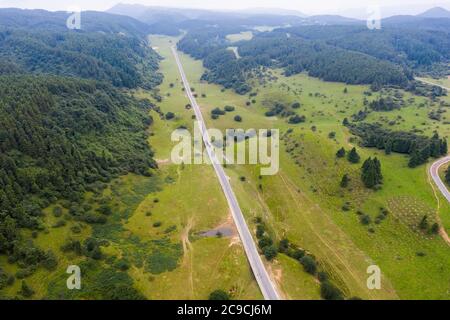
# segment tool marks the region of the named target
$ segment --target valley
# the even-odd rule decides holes
[[[65,16],[59,12],[0,9],[0,42],[0,300],[276,300],[450,300],[450,171],[448,148],[450,133],[448,64],[450,19],[415,16],[385,19],[386,28],[370,32],[361,21],[331,16],[312,17],[169,9],[120,5],[107,12],[87,12],[82,30],[64,30]],[[206,164],[175,163],[172,152],[177,144],[172,135],[182,129],[194,133],[194,124],[202,118],[207,129],[277,130],[279,134],[279,169],[274,175],[262,175],[263,164]],[[256,142],[256,136],[213,138],[205,133],[203,141],[192,141],[191,145],[203,145],[212,157],[212,146],[233,139],[239,147]],[[81,289],[68,288],[71,266],[81,269]],[[381,270],[380,288],[370,287],[371,270]],[[271,141],[277,137],[272,131],[264,137]],[[159,20],[161,12],[172,19]]]

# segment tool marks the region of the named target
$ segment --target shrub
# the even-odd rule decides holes
[[[158,221],[159,222],[155,222],[153,225],[154,228],[158,228],[162,226],[162,222]]]
[[[277,257],[278,251],[276,247],[272,245],[273,246],[268,246],[264,248],[263,249],[263,253],[267,260],[270,261],[271,261]]]
[[[173,112],[169,112],[165,115],[165,119],[167,120],[171,120],[175,118],[175,114]]]
[[[356,148],[353,148],[349,153],[347,157],[349,162],[355,164],[360,162],[360,157],[358,153],[357,152]]]
[[[225,108],[224,108],[226,112],[231,112],[235,111],[235,107],[233,106],[225,106]]]
[[[338,288],[328,281],[326,281],[321,283],[321,287],[320,291],[321,293],[321,297],[326,300],[343,300],[344,298],[342,293]]]
[[[362,215],[361,214],[360,219],[361,224],[365,225],[369,225],[371,222],[371,217],[367,215]]]
[[[241,116],[237,115],[234,117],[234,120],[237,122],[242,122],[243,120]]]
[[[302,105],[298,102],[296,102],[292,104],[292,108],[295,109],[299,109],[301,106]]]
[[[31,298],[34,294],[35,293],[33,289],[24,281],[22,281],[20,293],[23,297],[27,298]]]
[[[305,271],[310,274],[315,275],[317,271],[317,264],[315,260],[310,256],[304,256],[304,257],[300,259],[300,263],[302,264]]]
[[[209,295],[209,300],[216,301],[225,301],[230,300],[230,298],[229,294],[222,290],[217,290],[213,292]]]

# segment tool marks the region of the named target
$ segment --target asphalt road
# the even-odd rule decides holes
[[[179,69],[185,89],[196,116],[206,149],[229,205],[242,242],[251,267],[258,284],[263,295],[266,300],[281,300],[275,285],[269,276],[267,271],[259,254],[236,197],[232,189],[229,179],[226,175],[222,166],[218,160],[211,144],[211,140],[207,130],[205,122],[199,106],[193,94],[177,52],[176,48],[172,46],[172,51]]]
[[[443,195],[447,200],[450,204],[450,194],[449,190],[441,179],[439,175],[439,169],[445,164],[450,162],[450,156],[441,159],[432,164],[430,171],[431,176],[435,183],[436,184]]]

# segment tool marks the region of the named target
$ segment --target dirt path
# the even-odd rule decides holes
[[[193,218],[189,218],[186,228],[182,231],[181,237],[184,255],[184,262],[182,263],[188,264],[189,272],[189,277],[191,296],[193,300],[195,298],[194,294],[193,267],[193,248],[191,243],[189,239],[189,234],[194,225]]]

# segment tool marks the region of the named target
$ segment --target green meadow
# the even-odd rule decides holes
[[[242,96],[213,84],[204,83],[200,78],[204,71],[201,61],[196,61],[184,54],[180,55],[191,85],[199,95],[198,101],[209,127],[224,130],[230,128],[275,128],[281,131],[282,139],[280,172],[274,176],[260,178],[259,168],[252,166],[228,166],[227,170],[249,224],[254,226],[254,217],[262,217],[279,240],[285,237],[314,255],[332,279],[348,297],[357,296],[366,299],[449,299],[450,271],[447,266],[450,262],[449,244],[437,235],[430,235],[417,229],[421,220],[426,214],[430,222],[439,222],[450,233],[450,206],[441,195],[435,193],[429,180],[427,164],[414,169],[408,168],[408,157],[399,154],[385,155],[381,150],[361,148],[342,122],[363,108],[368,87],[326,82],[302,74],[290,77],[283,76],[281,70],[268,70],[263,78],[255,79],[253,85],[255,96]],[[439,104],[429,99],[398,90],[406,104],[399,110],[387,112],[370,112],[365,122],[378,122],[392,130],[419,130],[430,137],[436,130],[442,137],[450,137],[450,126],[444,124],[447,118],[438,121],[428,118],[428,112],[439,109]],[[361,164],[352,165],[344,159],[336,159],[335,153],[343,146],[347,151],[355,146],[363,161],[369,157],[379,157],[385,181],[380,191],[373,191],[365,188],[360,180]],[[302,267],[285,257],[281,257],[273,264],[280,269],[276,278],[286,297],[302,298],[301,294],[316,298],[311,292],[311,284],[304,285],[306,274],[299,272],[297,278],[304,288],[302,293],[292,282],[292,271],[297,271]],[[294,112],[306,116],[306,122],[297,125],[289,124],[285,118],[265,117],[269,106],[279,102],[289,105],[298,101],[302,107]],[[383,278],[381,290],[367,290],[367,267],[376,264],[382,269]],[[211,118],[211,110],[235,105],[236,110],[215,120]],[[350,186],[345,190],[338,186],[344,173],[350,176]],[[370,225],[364,225],[359,221],[362,215],[370,217]],[[378,219],[382,210],[389,212],[386,219]],[[238,123],[233,120],[237,114],[244,120]],[[373,93],[369,101],[377,98],[382,93]],[[239,177],[247,178],[244,183]]]

